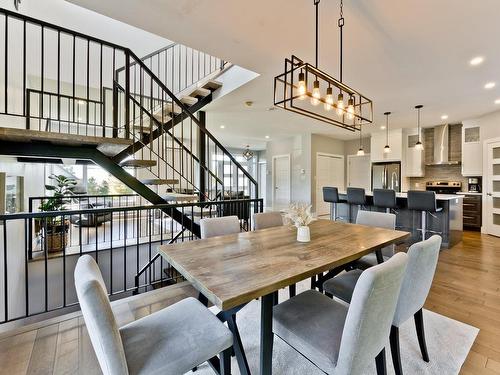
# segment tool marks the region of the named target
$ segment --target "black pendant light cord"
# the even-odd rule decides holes
[[[343,11],[343,0],[340,0],[340,17],[338,21],[338,26],[340,29],[340,66],[339,64],[340,72],[339,77],[341,83],[343,79],[343,28],[344,24]]]
[[[319,62],[319,6],[320,0],[314,0],[315,11],[316,17],[316,21],[315,40],[316,49],[315,60],[315,67],[318,68]]]

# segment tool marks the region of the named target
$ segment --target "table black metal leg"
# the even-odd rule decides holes
[[[260,375],[272,375],[272,363],[273,341],[272,321],[273,317],[273,309],[274,293],[272,293],[262,297],[261,302],[261,326],[260,349]]]

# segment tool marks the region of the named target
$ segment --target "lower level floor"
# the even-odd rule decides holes
[[[500,238],[485,235],[475,232],[464,232],[463,240],[452,248],[442,251],[434,283],[425,307],[430,310],[477,327],[480,331],[462,369],[461,374],[488,375],[500,374]],[[16,374],[101,374],[82,318],[79,313],[73,313],[12,331],[0,334],[0,374],[18,375]],[[197,292],[186,282],[115,302],[113,306],[119,325],[125,324],[172,304],[188,296],[196,296]]]

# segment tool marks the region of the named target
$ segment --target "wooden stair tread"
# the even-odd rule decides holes
[[[214,91],[218,89],[223,86],[222,82],[214,80],[211,80],[202,85],[202,88],[208,89]]]
[[[191,93],[190,92],[189,96],[196,97],[205,97],[211,94],[211,90],[204,88],[201,87],[196,89]]]
[[[150,179],[145,179],[141,180],[142,183],[146,185],[177,185],[179,182],[179,180],[175,179],[164,179],[156,178],[152,178]]]
[[[198,99],[194,97],[190,96],[183,96],[180,100],[182,103],[188,105],[186,106],[191,106],[197,103],[198,101]]]
[[[122,162],[119,164],[123,167],[129,167],[144,168],[156,166],[156,162],[155,160],[137,159],[130,159]]]

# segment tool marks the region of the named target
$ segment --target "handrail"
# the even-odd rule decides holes
[[[146,60],[154,56],[164,52],[174,47],[179,44],[174,42],[166,46],[161,48],[146,55],[141,58],[142,61]],[[126,69],[126,67],[125,66],[118,68],[115,73],[119,73]],[[133,64],[130,65],[133,66]]]
[[[33,213],[22,213],[6,214],[0,215],[0,221],[16,220],[21,219],[29,219],[53,217],[82,214],[93,214],[119,212],[128,212],[140,210],[155,209],[175,209],[195,206],[199,207],[215,205],[222,205],[232,203],[252,203],[250,202],[258,203],[263,202],[263,198],[250,198],[246,199],[232,199],[204,202],[188,202],[190,203],[161,204],[134,206],[101,208],[74,210],[48,211]]]

